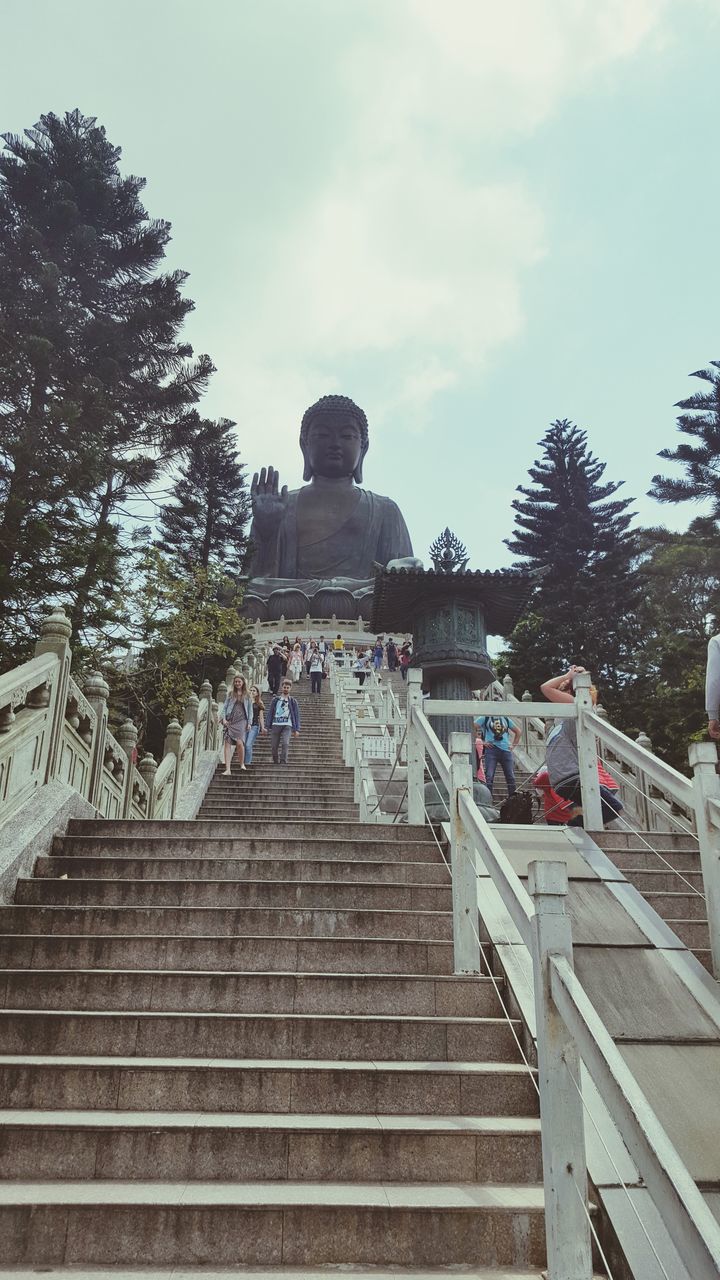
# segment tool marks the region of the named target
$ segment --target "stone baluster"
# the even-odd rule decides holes
[[[104,754],[108,715],[109,686],[100,672],[91,672],[86,679],[83,688],[84,695],[95,712],[96,718],[94,738],[92,742],[88,799],[96,808],[100,808],[102,779],[104,764]]]
[[[163,758],[169,754],[173,754],[176,759],[172,801],[170,817],[174,817],[178,796],[180,765],[180,742],[182,731],[182,727],[177,719],[173,719],[167,726],[163,752]]]
[[[193,736],[191,769],[190,778],[194,777],[195,773],[195,765],[198,752],[198,733],[197,729],[200,701],[198,696],[192,691],[186,701],[184,712],[184,726],[189,724],[193,726]]]
[[[125,819],[130,815],[132,803],[133,775],[133,756],[137,743],[137,729],[133,721],[128,718],[119,728],[115,736],[127,759],[124,777],[123,796],[121,815]]]
[[[59,662],[50,690],[49,711],[49,731],[46,737],[46,761],[42,775],[44,783],[57,776],[62,748],[62,740],[70,674],[71,654],[69,642],[72,631],[71,623],[61,608],[56,608],[42,621],[40,637],[35,647],[35,656],[39,657],[47,653],[55,654]]]
[[[514,699],[514,685],[512,679],[508,672],[504,678],[502,683],[503,685],[503,696],[505,701],[510,701]]]
[[[151,753],[146,753],[140,760],[137,767],[139,773],[147,785],[148,789],[148,794],[147,819],[154,817],[154,790],[155,776],[158,769],[158,765],[154,757]]]
[[[199,745],[199,751],[205,751],[210,747],[212,736],[212,715],[213,699],[212,686],[207,677],[202,683],[200,687],[199,694],[200,701],[207,701],[208,705],[208,713],[204,733],[201,741]]]

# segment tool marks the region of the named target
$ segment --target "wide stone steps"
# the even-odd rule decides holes
[[[420,1061],[261,1060],[176,1057],[73,1054],[54,1055],[0,1054],[0,1108],[49,1110],[188,1111],[235,1113],[353,1115],[358,1113],[382,1116],[456,1115],[533,1117],[537,1114],[537,1094],[524,1063],[488,1061]]]
[[[52,1111],[9,1111],[0,1112],[0,1178],[33,1181],[71,1179],[104,1180],[152,1179],[289,1181],[406,1181],[418,1183],[537,1182],[542,1179],[539,1119],[529,1117],[411,1116],[350,1115],[343,1117],[296,1114],[241,1114],[184,1112]]]
[[[461,1017],[484,1018],[497,1016],[498,1002],[492,980],[431,975],[402,976],[387,974],[348,975],[283,972],[101,970],[46,970],[0,969],[0,998],[5,1009],[43,1009],[124,1010],[175,1012],[260,1013],[367,1015],[382,1013],[418,1017]]]
[[[541,1264],[545,1255],[542,1189],[536,1185],[377,1183],[218,1182],[96,1181],[88,1182],[10,1182],[0,1185],[0,1224],[7,1262],[36,1260],[40,1252],[44,1262],[111,1264],[121,1256],[125,1263],[185,1263],[193,1261],[229,1265],[328,1264],[346,1256],[359,1263],[413,1265],[475,1264],[479,1258],[494,1264]]]
[[[45,878],[17,880],[16,897],[17,904],[58,906],[73,905],[115,905],[127,907],[146,905],[208,907],[247,907],[300,908],[332,907],[342,911],[353,908],[364,910],[439,911],[451,909],[451,885],[436,885],[383,882],[300,881],[207,879],[97,879],[55,879]]]
[[[452,973],[452,945],[451,941],[322,937],[308,938],[258,935],[230,936],[141,936],[118,933],[114,935],[0,935],[0,968],[52,969],[161,969],[192,971],[246,971],[348,974],[357,973],[402,975],[445,974]]]
[[[288,1280],[325,1276],[471,1275],[483,1280],[537,1280],[545,1251],[538,1108],[534,1076],[519,1052],[520,1021],[508,1021],[491,979],[453,975],[451,896],[447,866],[428,828],[362,826],[352,799],[352,776],[342,763],[330,699],[302,705],[303,734],[291,744],[291,766],[274,767],[263,738],[250,770],[212,781],[200,818],[189,823],[73,821],[29,879],[18,882],[15,905],[0,908],[0,1274],[33,1270],[56,1275],[180,1277],[259,1276]]]

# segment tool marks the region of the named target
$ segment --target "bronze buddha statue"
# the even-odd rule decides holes
[[[412,557],[412,545],[403,517],[394,501],[361,488],[363,463],[369,444],[367,415],[346,396],[327,395],[308,408],[301,422],[300,443],[304,458],[304,486],[289,493],[286,485],[280,490],[278,472],[271,466],[254,475],[251,489],[253,518],[250,534],[255,550],[248,596],[267,600],[272,591],[295,585],[306,593],[309,603],[320,588],[331,584],[358,598],[369,593],[375,565]]]

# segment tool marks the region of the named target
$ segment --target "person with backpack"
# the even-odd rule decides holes
[[[275,644],[272,653],[267,659],[266,668],[269,688],[272,695],[277,694],[283,673],[283,662],[281,650],[279,645]]]
[[[389,672],[396,672],[398,665],[398,649],[392,637],[387,640],[386,649],[387,663]]]
[[[280,693],[272,697],[267,717],[267,724],[271,737],[271,751],[274,764],[288,764],[288,753],[291,734],[297,737],[300,732],[300,716],[297,700],[291,696],[291,681],[286,677],[281,682]]]
[[[513,795],[517,789],[514,770],[513,751],[521,737],[521,731],[510,718],[502,715],[494,715],[476,718],[475,723],[484,746],[483,761],[486,778],[486,784],[492,795],[495,774],[498,766],[502,769],[507,785],[508,796]]]

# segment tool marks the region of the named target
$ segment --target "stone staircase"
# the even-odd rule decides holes
[[[538,1278],[545,1254],[537,1095],[491,980],[452,976],[450,893],[445,865],[428,828],[360,826],[327,690],[314,700],[302,689],[302,736],[292,741],[288,768],[271,764],[267,739],[260,740],[252,769],[213,780],[198,820],[189,823],[73,821],[51,857],[38,858],[33,878],[18,881],[15,904],[0,909],[0,1237],[3,1243],[0,1274],[163,1277],[275,1275],[424,1276],[461,1274],[489,1280]]]
[[[706,905],[697,839],[691,835],[651,832],[628,832],[613,830],[593,834],[593,839],[708,970],[712,972]]]

